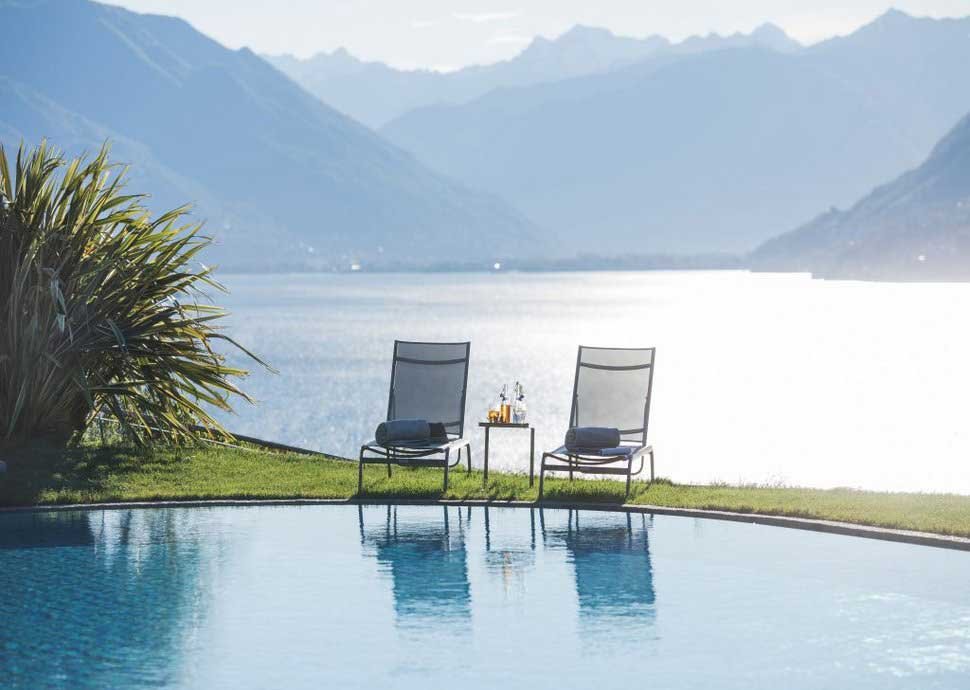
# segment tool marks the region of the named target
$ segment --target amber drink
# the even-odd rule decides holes
[[[509,424],[511,421],[511,406],[508,402],[503,402],[501,406],[500,415],[501,423],[505,424]]]

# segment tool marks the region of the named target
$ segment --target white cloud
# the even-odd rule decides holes
[[[415,19],[410,22],[411,29],[422,29],[429,28],[437,24],[438,22],[434,20],[427,20]]]
[[[475,23],[487,23],[505,21],[518,17],[522,14],[522,10],[511,10],[509,11],[474,13],[452,13],[452,17],[457,20]]]

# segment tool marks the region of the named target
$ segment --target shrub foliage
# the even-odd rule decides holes
[[[226,311],[208,301],[207,291],[222,289],[196,257],[211,241],[198,233],[201,226],[186,220],[187,206],[153,217],[144,207],[144,196],[125,193],[125,170],[109,163],[107,145],[94,157],[68,160],[45,142],[30,150],[20,147],[13,165],[0,145],[0,446],[18,445],[40,439],[66,444],[100,415],[116,420],[126,435],[141,445],[158,434],[177,442],[192,440],[202,433],[225,434],[209,410],[229,410],[233,395],[249,400],[234,382],[247,371],[227,365],[224,352],[233,346],[254,357],[218,329]],[[216,340],[230,343],[219,351]]]

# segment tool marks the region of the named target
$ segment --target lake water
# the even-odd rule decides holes
[[[259,400],[257,406],[238,405],[238,414],[223,419],[233,431],[353,457],[385,413],[393,340],[472,340],[466,422],[479,454],[483,444],[477,425],[503,383],[524,382],[531,422],[537,426],[537,447],[550,449],[560,444],[567,425],[577,345],[658,347],[650,435],[657,452],[657,473],[681,482],[726,481],[970,493],[970,425],[967,420],[970,385],[970,284],[898,284],[814,281],[806,276],[736,272],[594,272],[549,274],[223,275],[231,294],[222,300],[233,310],[229,332],[274,365],[279,375],[257,370],[243,386]],[[528,434],[506,431],[493,434],[490,468],[527,469]]]
[[[964,689],[970,686],[970,557],[962,552],[747,524],[676,517],[529,509],[329,506],[146,509],[0,515],[0,687],[11,690],[351,688],[463,688],[620,688],[812,690]]]

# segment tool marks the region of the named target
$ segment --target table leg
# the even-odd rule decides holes
[[[483,486],[487,484],[488,478],[489,445],[489,436],[490,428],[485,426],[484,456],[484,469]]]
[[[535,427],[530,427],[530,459],[529,482],[530,489],[534,486],[534,466],[535,444]]]

